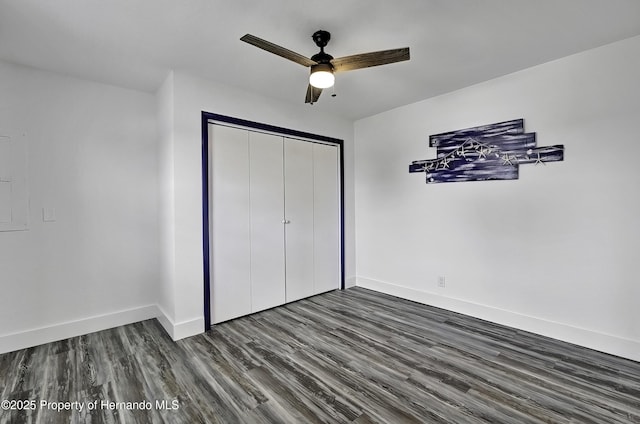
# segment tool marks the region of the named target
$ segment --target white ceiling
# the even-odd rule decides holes
[[[126,87],[155,92],[170,69],[181,70],[305,107],[313,107],[351,119],[357,119],[467,86],[578,52],[640,34],[640,0],[328,0],[0,0],[0,59]],[[318,51],[310,37],[318,29],[328,30],[333,36],[326,50],[335,57],[406,46],[411,48],[411,61],[337,74],[335,99],[325,92],[316,105],[304,105],[308,73],[306,68],[239,41],[247,32],[310,57]]]

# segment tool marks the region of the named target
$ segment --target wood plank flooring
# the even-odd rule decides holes
[[[0,410],[0,423],[358,423],[640,423],[640,363],[634,362],[528,333],[359,288],[325,294],[215,326],[211,332],[173,343],[155,319],[15,352],[0,355],[0,400],[36,400],[38,406],[32,410]],[[54,402],[79,402],[69,410],[56,411],[39,403],[43,400]],[[150,402],[139,406],[101,404],[105,402]]]

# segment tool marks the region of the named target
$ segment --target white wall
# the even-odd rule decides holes
[[[173,130],[168,130],[172,154],[163,156],[161,167],[165,175],[170,175],[173,187],[170,194],[165,193],[164,197],[172,204],[173,224],[170,235],[164,238],[164,257],[170,256],[175,268],[163,271],[163,279],[174,293],[173,316],[169,310],[164,324],[170,334],[177,339],[202,332],[204,328],[203,303],[202,225],[201,160],[201,112],[205,111],[302,131],[343,139],[345,143],[345,179],[346,249],[347,263],[345,267],[347,279],[353,284],[355,272],[353,184],[353,123],[347,120],[322,114],[305,104],[295,105],[267,98],[180,72],[172,72],[158,95],[158,103],[170,101],[170,97],[162,92],[173,89]]]
[[[158,278],[158,197],[155,99],[152,95],[72,78],[11,64],[0,62],[0,129],[26,132],[28,147],[28,175],[30,196],[29,231],[0,232],[0,353],[152,317],[156,314],[155,284]],[[57,221],[43,223],[42,207],[55,208]]]
[[[636,269],[640,250],[640,179],[638,125],[640,114],[640,37],[635,37],[361,120],[355,123],[357,282],[361,285],[631,358],[640,361],[640,286]],[[521,165],[519,180],[425,185],[424,174],[408,174],[410,161],[435,157],[435,149],[428,148],[428,135],[516,118],[525,118],[525,131],[537,133],[538,145],[565,144],[565,161],[541,166]],[[446,276],[446,289],[437,288],[437,276]]]

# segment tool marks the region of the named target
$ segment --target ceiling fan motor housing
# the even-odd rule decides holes
[[[312,60],[318,63],[323,63],[330,64],[330,61],[333,60],[333,56],[332,56],[328,54],[323,51],[320,52],[312,56],[311,59]]]
[[[321,30],[317,30],[312,36],[313,39],[316,45],[322,49],[327,45],[330,40],[331,36],[329,32],[327,31]]]
[[[332,61],[334,57],[324,52],[324,48],[328,43],[330,39],[330,33],[324,30],[320,30],[313,33],[312,37],[317,46],[320,47],[321,51],[310,58],[318,64],[328,64],[333,69],[330,63],[331,59]]]

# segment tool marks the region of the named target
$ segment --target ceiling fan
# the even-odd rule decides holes
[[[335,80],[334,73],[410,60],[409,47],[374,52],[359,54],[337,58],[325,53],[324,48],[328,43],[331,37],[330,33],[320,29],[311,36],[315,43],[320,48],[320,52],[309,58],[297,53],[250,34],[243,35],[240,40],[309,68],[310,72],[309,83],[306,94],[305,103],[316,103],[323,89],[333,86]]]

